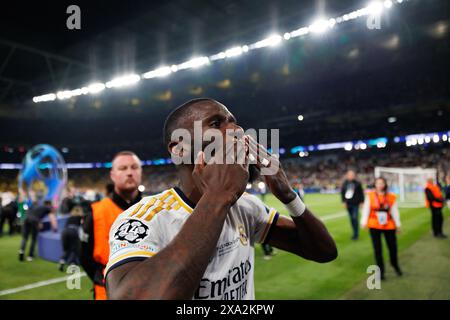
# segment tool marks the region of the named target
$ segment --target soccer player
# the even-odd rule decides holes
[[[272,193],[287,207],[292,219],[281,216],[273,209],[266,207],[259,199],[244,192],[249,178],[248,162],[224,164],[205,162],[205,152],[198,152],[195,164],[177,164],[180,186],[143,199],[118,217],[110,231],[110,257],[105,271],[108,299],[254,299],[254,247],[256,243],[268,243],[280,249],[288,251],[306,259],[322,263],[334,260],[337,256],[337,250],[334,242],[323,223],[308,210],[292,189],[282,167],[273,175],[265,175],[265,182]],[[193,149],[195,142],[172,137],[172,131],[181,128],[187,130],[195,139],[194,122],[200,120],[203,132],[212,128],[219,130],[224,137],[227,129],[242,131],[235,118],[225,106],[213,99],[196,99],[181,105],[167,117],[164,129],[165,141],[170,153],[180,156]],[[258,159],[257,168],[263,168],[270,164],[279,165],[277,157],[267,154],[267,158]],[[252,139],[236,139],[235,144],[243,144],[251,150],[264,149]],[[203,151],[211,142],[201,141]]]
[[[141,195],[137,188],[141,182],[142,170],[140,161],[136,154],[130,151],[121,151],[112,159],[112,167],[110,173],[110,177],[114,184],[114,190],[110,197],[106,197],[100,201],[96,202],[91,205],[91,212],[88,212],[83,224],[83,233],[81,247],[81,263],[86,272],[94,284],[94,296],[95,300],[106,300],[106,291],[104,283],[103,271],[107,263],[109,255],[109,231],[114,221],[122,212],[141,200]]]

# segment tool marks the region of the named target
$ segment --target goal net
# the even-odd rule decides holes
[[[425,197],[424,190],[427,178],[436,178],[437,170],[429,168],[425,169],[420,167],[407,168],[385,167],[375,167],[375,177],[382,177],[386,179],[390,191],[398,195],[398,205],[402,207],[421,207],[425,206]]]

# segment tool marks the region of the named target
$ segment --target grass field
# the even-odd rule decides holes
[[[390,268],[387,258],[387,250],[384,250],[387,269],[387,280],[383,282],[381,290],[368,290],[365,285],[368,275],[365,270],[373,263],[373,254],[368,233],[363,230],[359,241],[350,241],[351,230],[347,215],[337,195],[327,195],[313,194],[306,197],[306,202],[313,212],[322,218],[337,243],[339,256],[334,262],[326,264],[318,264],[301,259],[291,254],[277,250],[276,255],[270,260],[264,260],[261,247],[256,248],[255,286],[257,299],[435,299],[450,299],[450,277],[447,272],[450,268],[450,240],[437,240],[430,236],[430,215],[427,209],[401,209],[401,216],[403,225],[402,232],[398,237],[400,262],[405,274],[402,278],[397,278]],[[42,281],[63,277],[68,275],[57,270],[57,265],[40,259],[30,262],[18,262],[17,255],[20,236],[9,237],[0,238],[0,299],[90,299],[92,295],[90,283],[86,276],[81,279],[81,289],[67,290],[65,281],[9,294],[1,293],[5,290],[16,288]],[[269,194],[264,202],[278,209],[282,214],[286,214],[282,204]],[[450,234],[449,212],[446,208],[446,233]]]

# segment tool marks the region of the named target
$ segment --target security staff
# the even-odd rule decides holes
[[[426,202],[426,207],[430,209],[432,217],[432,227],[433,233],[436,238],[447,238],[447,236],[443,234],[443,216],[442,211],[444,200],[441,190],[439,185],[435,184],[433,178],[429,178],[427,181],[427,184],[425,188]]]
[[[364,203],[361,221],[361,227],[369,229],[374,250],[376,263],[379,267],[381,272],[381,279],[385,280],[385,271],[382,250],[382,235],[384,235],[389,251],[391,264],[398,276],[402,276],[402,272],[398,264],[396,232],[399,232],[401,226],[400,217],[395,194],[388,192],[388,187],[385,178],[377,178],[375,181],[375,189],[368,192]]]
[[[353,231],[352,240],[357,240],[359,236],[359,228],[358,223],[359,207],[364,201],[364,195],[362,187],[360,182],[356,180],[356,173],[352,170],[348,170],[346,175],[346,179],[343,184],[341,188],[341,198],[342,202],[347,210],[348,211],[352,229]]]
[[[108,261],[109,255],[109,231],[117,216],[130,207],[141,200],[141,195],[137,188],[141,182],[142,170],[140,161],[136,154],[130,151],[121,151],[113,159],[110,173],[110,177],[114,184],[114,191],[111,197],[106,197],[99,201],[92,204],[91,207],[92,211],[88,213],[83,224],[81,258],[81,263],[86,272],[94,284],[94,298],[97,300],[106,300],[106,293],[104,281],[103,271]]]

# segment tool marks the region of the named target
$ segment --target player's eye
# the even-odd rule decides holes
[[[213,120],[215,121],[210,122],[210,127],[219,128],[221,124],[222,123],[218,120]]]

